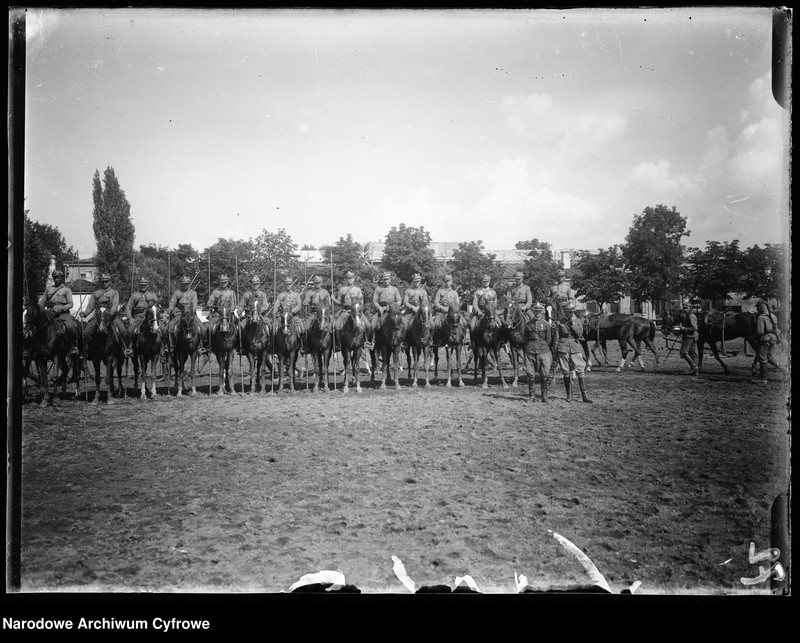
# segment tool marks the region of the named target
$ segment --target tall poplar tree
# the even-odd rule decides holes
[[[98,269],[111,275],[114,287],[119,291],[121,299],[127,299],[131,292],[131,282],[133,266],[135,229],[130,215],[130,206],[116,176],[113,168],[110,166],[105,170],[102,185],[100,175],[96,170],[93,180],[93,227],[97,248]]]

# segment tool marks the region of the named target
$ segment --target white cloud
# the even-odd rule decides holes
[[[632,169],[629,184],[637,185],[652,191],[654,198],[658,195],[657,201],[670,200],[666,197],[692,190],[696,187],[695,182],[688,174],[676,174],[671,171],[671,162],[665,159],[660,159],[655,162],[644,162],[637,165]]]

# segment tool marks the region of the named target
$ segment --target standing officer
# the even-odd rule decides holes
[[[404,292],[402,304],[406,311],[403,317],[406,330],[410,326],[413,318],[417,313],[421,306],[428,303],[428,294],[425,288],[421,286],[421,275],[416,272],[412,275],[411,284]]]
[[[229,279],[224,273],[218,277],[218,287],[211,294],[208,301],[209,315],[207,336],[208,336],[209,347],[213,335],[220,322],[220,311],[224,306],[232,315],[236,310],[236,295],[234,291],[229,288]]]
[[[269,302],[267,293],[261,289],[260,280],[259,276],[253,276],[250,281],[250,289],[244,293],[237,310],[237,314],[241,319],[240,325],[243,327],[245,323],[244,317],[252,309],[256,310],[264,323],[268,322],[267,318]]]
[[[487,274],[482,276],[482,287],[475,291],[473,298],[472,309],[469,325],[470,331],[470,336],[474,335],[474,330],[479,318],[485,314],[486,303],[493,302],[497,305],[497,295],[495,290],[490,287],[490,276]],[[495,320],[497,314],[495,308]]]
[[[456,309],[460,309],[460,299],[457,292],[452,286],[453,279],[451,274],[444,276],[444,284],[442,288],[438,289],[435,295],[433,307],[435,311],[434,324],[434,330],[440,328],[452,304]]]
[[[81,317],[85,318],[97,308],[106,307],[109,312],[112,328],[118,341],[122,345],[124,350],[130,350],[127,344],[127,329],[118,315],[119,307],[119,292],[111,286],[111,276],[105,273],[100,276],[101,287],[93,292],[89,299],[85,310],[80,313]],[[89,322],[85,330],[85,336],[88,342],[97,326],[97,318],[93,317]]]
[[[698,321],[697,314],[702,310],[698,302],[691,303],[689,299],[683,299],[683,311],[680,321],[681,322],[680,331],[682,335],[682,341],[680,351],[680,356],[689,364],[690,369],[686,374],[693,376],[698,374],[696,345],[698,330]]]
[[[376,311],[373,316],[371,324],[373,332],[377,331],[380,321],[392,303],[402,305],[402,298],[397,288],[390,283],[391,277],[391,273],[387,271],[381,274],[380,284],[374,289],[373,300],[373,305]]]
[[[319,313],[322,308],[326,308],[332,314],[331,296],[327,290],[322,287],[323,280],[320,275],[315,275],[312,280],[311,287],[306,293],[303,300],[303,305],[308,312],[305,324],[306,332],[315,323]]]
[[[175,290],[171,297],[169,304],[169,312],[170,318],[167,326],[168,330],[169,350],[173,351],[177,341],[177,329],[185,309],[187,315],[191,316],[198,331],[202,330],[202,325],[197,317],[198,299],[196,291],[190,288],[191,281],[188,276],[184,275],[181,279],[179,285],[179,289]]]
[[[539,373],[541,386],[541,401],[547,403],[547,384],[552,362],[552,357],[556,336],[552,324],[545,319],[545,306],[537,301],[532,308],[534,319],[527,322],[525,326],[525,347],[526,369],[528,377],[528,400],[532,402],[534,394],[535,374]]]
[[[38,301],[39,308],[50,309],[54,314],[54,319],[60,323],[56,325],[59,334],[65,335],[70,347],[70,353],[74,355],[79,353],[77,345],[77,329],[75,321],[69,311],[73,305],[73,297],[71,289],[64,284],[64,273],[60,270],[55,270],[52,274],[54,285],[48,285]]]
[[[572,396],[570,370],[576,372],[583,402],[592,403],[587,394],[583,375],[585,367],[584,351],[580,341],[583,336],[583,323],[577,318],[575,304],[569,301],[563,309],[563,315],[556,323],[555,327],[558,358],[567,394],[567,401],[572,402]]]
[[[133,345],[135,345],[140,326],[144,319],[146,310],[154,305],[158,308],[160,308],[157,294],[148,289],[149,280],[142,276],[138,282],[139,291],[132,294],[128,301],[125,310],[126,317],[131,320],[131,336]],[[158,326],[164,326],[160,322]],[[162,331],[167,329],[162,328]]]
[[[363,306],[363,294],[361,288],[354,284],[355,276],[353,272],[348,270],[344,276],[344,282],[339,288],[337,293],[332,299],[333,303],[339,306],[340,310],[335,319],[335,328],[337,332],[341,330],[349,315],[353,304],[357,302]]]
[[[510,294],[511,298],[516,301],[524,313],[526,320],[532,320],[532,313],[530,310],[533,304],[532,294],[529,286],[523,283],[524,273],[521,271],[516,271],[514,278],[515,282]]]

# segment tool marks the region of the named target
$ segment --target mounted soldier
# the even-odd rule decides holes
[[[118,342],[124,349],[129,350],[127,329],[118,315],[119,309],[119,292],[112,287],[110,274],[105,273],[100,276],[101,287],[93,292],[89,299],[85,310],[80,313],[82,318],[87,317],[98,308],[104,307],[108,310],[112,323],[113,330]],[[84,332],[87,343],[91,337],[97,325],[97,320],[94,316],[88,323]]]
[[[246,323],[244,318],[254,306],[263,321],[268,323],[268,317],[269,301],[267,293],[261,289],[260,277],[254,275],[250,281],[250,289],[244,293],[237,309],[237,316],[241,318],[240,326]]]
[[[183,276],[180,281],[179,287],[172,295],[169,304],[169,320],[167,326],[168,332],[169,350],[172,352],[177,341],[177,330],[183,314],[184,310],[194,318],[195,325],[202,328],[200,320],[197,316],[198,302],[197,294],[195,290],[190,288],[191,282],[188,276]]]
[[[470,336],[474,336],[475,327],[479,320],[485,313],[487,303],[492,302],[496,304],[498,299],[496,291],[490,287],[491,277],[487,274],[482,276],[482,287],[475,291],[473,298],[471,317],[469,322]]]
[[[332,302],[341,308],[335,318],[335,328],[337,332],[341,330],[351,311],[353,303],[358,302],[363,306],[363,294],[361,288],[355,285],[355,276],[353,272],[348,270],[344,276],[344,283],[340,286],[336,295],[332,297]]]
[[[304,338],[304,325],[300,313],[302,309],[302,296],[293,289],[293,281],[290,276],[284,279],[285,290],[277,295],[275,305],[275,309],[278,314],[288,314],[290,322],[295,328],[300,338]]]
[[[572,401],[572,395],[570,371],[573,370],[577,375],[578,381],[583,402],[592,403],[587,395],[584,377],[584,372],[586,364],[581,339],[583,335],[583,322],[578,319],[574,302],[569,302],[563,308],[563,316],[556,321],[555,327],[558,359],[566,390],[568,403]]]
[[[383,317],[391,304],[395,303],[399,306],[402,305],[402,298],[398,289],[390,283],[391,278],[391,274],[387,271],[381,274],[379,285],[375,288],[373,298],[373,305],[376,311],[373,315],[371,322],[371,327],[374,335],[378,328]]]
[[[557,283],[550,286],[549,302],[552,308],[552,317],[557,320],[562,317],[562,310],[570,301],[574,301],[576,297],[576,293],[571,287],[570,280],[567,278],[565,270],[559,269],[557,273]]]
[[[539,373],[541,388],[541,401],[547,403],[548,378],[552,364],[552,357],[556,336],[552,324],[545,319],[545,306],[538,302],[532,307],[534,318],[525,324],[525,346],[526,368],[528,379],[528,400],[533,400],[535,384],[535,375]]]
[[[511,289],[510,296],[518,305],[525,315],[526,320],[532,320],[532,311],[530,310],[533,304],[532,294],[529,286],[523,283],[524,275],[523,271],[516,271],[514,277],[515,282]]]
[[[224,273],[218,277],[218,287],[211,294],[208,301],[209,315],[207,334],[209,346],[212,337],[220,322],[220,311],[225,307],[230,315],[235,313],[237,304],[235,292],[229,286],[229,279]]]
[[[428,303],[428,294],[425,288],[421,286],[421,275],[415,272],[412,276],[411,284],[404,292],[402,304],[406,311],[403,316],[405,327],[408,329],[414,316],[422,305]]]
[[[74,355],[79,353],[77,345],[77,327],[75,320],[69,312],[73,305],[73,297],[71,289],[64,284],[64,275],[62,271],[56,269],[52,274],[54,284],[46,287],[44,292],[38,301],[39,307],[44,310],[49,309],[53,314],[53,319],[57,322],[58,334],[66,336],[70,347],[70,353]]]
[[[149,281],[145,277],[141,277],[138,282],[139,291],[132,294],[127,303],[125,310],[126,317],[130,320],[132,344],[136,346],[136,340],[141,324],[144,320],[146,310],[154,306],[160,308],[157,294],[149,290]],[[163,332],[167,328],[162,328]]]
[[[307,331],[316,321],[321,309],[325,308],[331,313],[331,298],[330,294],[326,289],[322,287],[323,280],[320,275],[315,275],[312,280],[310,288],[305,294],[303,301],[303,305],[307,312],[307,316],[305,322],[305,330]]]
[[[452,275],[447,274],[444,278],[444,284],[442,288],[438,289],[435,295],[433,304],[435,312],[434,321],[434,329],[440,328],[452,305],[456,309],[460,309],[460,299],[458,293],[452,286],[453,280]]]

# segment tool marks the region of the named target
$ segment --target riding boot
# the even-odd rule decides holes
[[[528,402],[532,402],[534,398],[534,387],[535,383],[533,377],[530,377],[528,383]]]
[[[768,383],[767,372],[767,363],[759,363],[759,373],[757,377],[751,381],[755,383],[764,384]]]
[[[546,377],[543,377],[541,381],[541,400],[544,404],[548,402],[547,395],[547,381]]]
[[[588,398],[583,374],[579,373],[577,375],[580,390],[583,402],[588,403],[593,403],[593,401]]]
[[[572,399],[571,380],[569,375],[564,375],[563,379],[566,391],[566,401],[571,403]]]

